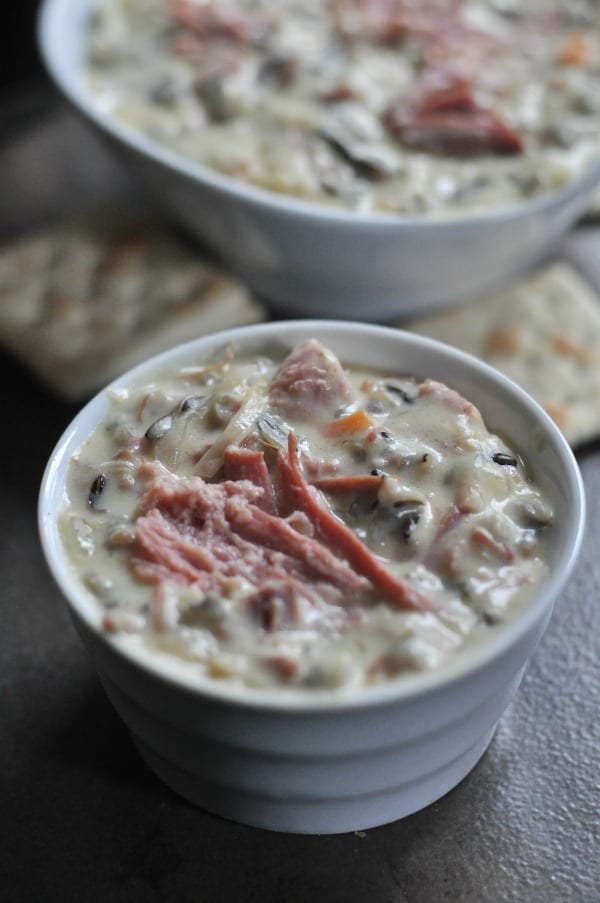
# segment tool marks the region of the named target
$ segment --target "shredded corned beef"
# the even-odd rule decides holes
[[[208,483],[200,477],[178,478],[156,468],[141,502],[136,525],[134,571],[141,579],[153,582],[169,579],[182,584],[196,584],[204,591],[223,591],[224,581],[241,575],[254,588],[249,605],[264,625],[279,623],[282,617],[273,614],[271,598],[275,592],[288,617],[297,607],[297,596],[316,604],[321,594],[339,603],[356,599],[359,594],[366,600],[373,597],[374,589],[399,607],[426,611],[431,606],[428,600],[390,572],[348,528],[332,514],[318,498],[318,492],[304,481],[297,459],[295,437],[290,433],[288,454],[279,453],[276,466],[287,488],[287,518],[269,511],[264,504],[276,505],[263,453],[231,448],[226,455],[226,470],[241,476],[238,480],[227,479],[218,483]],[[307,535],[306,520],[315,534]],[[302,533],[295,527],[302,523]]]
[[[265,613],[273,608],[273,598],[285,600],[286,622],[299,607],[298,598],[313,605],[348,602],[360,593],[369,596],[372,586],[345,561],[338,557],[319,541],[296,530],[293,524],[300,523],[304,526],[305,517],[294,511],[288,519],[273,515],[259,507],[265,490],[245,479],[209,484],[199,477],[180,479],[157,470],[142,499],[136,524],[134,571],[143,581],[158,582],[166,579],[185,585],[196,585],[204,592],[212,591],[224,592],[225,583],[233,577],[243,577],[249,586],[248,607],[264,625],[281,623],[282,617]]]

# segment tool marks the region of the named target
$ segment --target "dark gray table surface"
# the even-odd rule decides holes
[[[577,451],[589,502],[588,527],[581,557],[514,702],[501,721],[491,747],[473,772],[454,790],[431,807],[402,821],[363,833],[316,837],[278,834],[237,825],[195,809],[160,784],[142,762],[103,693],[43,562],[36,527],[37,491],[47,456],[76,409],[58,400],[0,346],[0,383],[2,387],[0,493],[0,556],[2,629],[0,651],[0,897],[2,901],[128,901],[250,901],[294,903],[436,903],[440,901],[600,901],[600,712],[600,442]],[[88,132],[49,95],[42,93],[23,104],[27,119],[15,114],[0,134],[0,239],[5,240],[97,196],[127,188],[123,176]]]

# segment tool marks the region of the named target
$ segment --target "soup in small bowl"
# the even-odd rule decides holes
[[[151,767],[174,789],[209,810],[248,823],[287,831],[334,832],[381,824],[423,807],[457,784],[482,755],[550,616],[553,602],[574,564],[582,530],[584,502],[578,470],[567,444],[546,414],[510,381],[477,360],[431,340],[389,329],[331,321],[294,321],[247,327],[206,337],[162,354],[120,378],[88,404],[61,439],[48,465],[40,497],[40,528],[47,559],[111,698]]]

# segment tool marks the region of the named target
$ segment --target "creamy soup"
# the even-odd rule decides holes
[[[547,502],[528,476],[527,463],[499,437],[488,431],[477,408],[451,388],[432,380],[344,367],[330,351],[311,338],[283,357],[269,349],[261,356],[246,358],[228,346],[217,361],[160,373],[144,383],[109,391],[111,409],[71,461],[60,531],[77,577],[96,601],[103,629],[116,643],[198,675],[253,688],[281,686],[310,690],[360,687],[439,667],[515,615],[547,570],[545,549],[553,515]]]
[[[439,0],[417,3],[405,0],[99,0],[90,21],[84,79],[95,101],[104,112],[182,155],[232,177],[279,193],[351,210],[413,215],[445,215],[508,204],[564,184],[600,156],[600,13],[594,0],[566,4],[553,0]]]

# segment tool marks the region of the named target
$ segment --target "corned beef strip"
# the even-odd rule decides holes
[[[369,589],[368,581],[362,578],[344,561],[336,556],[320,542],[308,536],[300,534],[283,518],[270,515],[253,505],[244,505],[239,498],[232,498],[226,502],[226,517],[234,532],[254,544],[286,554],[298,561],[306,572],[316,578],[327,581],[349,592]]]
[[[140,557],[133,560],[134,569],[141,578],[151,583],[170,578],[175,582],[184,584],[199,583],[202,589],[206,591],[213,588],[214,580],[211,575],[215,568],[215,561],[197,543],[190,541],[176,525],[165,517],[159,510],[154,509],[138,521],[136,528],[136,547]]]
[[[293,507],[302,510],[314,524],[316,535],[337,553],[344,556],[353,568],[368,579],[384,597],[401,608],[422,611],[434,610],[432,601],[391,572],[361,541],[358,537],[326,508],[322,502],[318,492],[305,481],[298,462],[296,438],[291,431],[288,438],[288,453],[279,452],[277,460],[282,479],[287,488]]]
[[[263,490],[263,497],[255,503],[266,512],[274,514],[276,510],[274,490],[262,451],[234,446],[230,446],[225,449],[223,459],[224,475],[226,480],[234,481],[247,480]]]
[[[200,477],[181,479],[155,470],[140,503],[136,526],[135,545],[137,556],[132,563],[134,570],[142,579],[157,580],[169,578],[181,583],[199,583],[204,590],[219,589],[221,580],[242,574],[249,579],[259,581],[265,578],[275,565],[233,533],[224,514],[226,499],[238,495],[248,504],[259,501],[263,491],[248,481],[207,483]],[[285,573],[285,568],[278,564],[275,571]]]
[[[425,112],[406,108],[403,100],[389,110],[384,117],[386,126],[401,143],[410,148],[434,154],[462,157],[472,157],[483,154],[513,155],[523,153],[524,145],[520,136],[493,111],[476,107],[469,109],[441,109]]]
[[[284,359],[271,385],[269,392],[269,400],[272,406],[285,415],[305,420],[313,419],[317,417],[331,417],[339,407],[355,399],[354,390],[338,359],[315,339],[309,339],[299,345]]]
[[[433,395],[442,401],[451,409],[461,414],[466,414],[467,416],[480,419],[481,415],[479,411],[474,404],[466,399],[455,390],[435,380],[427,378],[422,384],[420,388],[419,394],[423,396]]]
[[[147,481],[145,490],[140,500],[137,514],[144,515],[156,507],[172,520],[195,524],[203,521],[218,509],[222,509],[224,498],[231,495],[241,494],[254,504],[258,504],[262,496],[262,489],[247,481],[224,481],[220,483],[206,483],[201,477],[179,478],[155,462],[147,462],[140,471]]]
[[[383,114],[384,124],[398,141],[409,148],[447,156],[472,157],[484,154],[512,155],[524,152],[524,144],[520,135],[494,110],[482,105],[476,100],[474,78],[486,52],[492,52],[484,39],[468,31],[458,30],[449,43],[441,38],[428,44],[428,57],[414,97],[410,101],[404,95]]]

